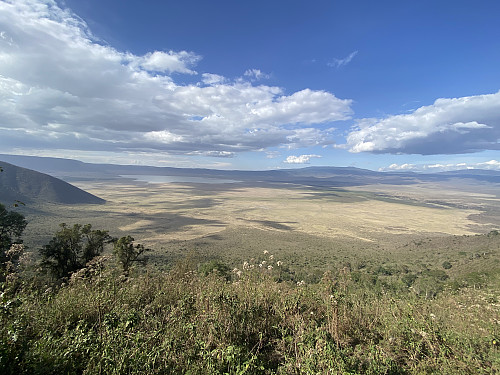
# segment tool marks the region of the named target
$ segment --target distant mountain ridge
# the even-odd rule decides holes
[[[29,169],[20,167],[0,160],[0,165],[3,170],[0,174],[0,202],[5,203],[9,203],[18,200],[26,203],[31,202],[49,202],[65,204],[102,204],[106,201],[55,177]]]
[[[444,181],[459,178],[463,178],[495,183],[500,183],[500,171],[472,169],[435,173],[417,173],[409,171],[382,172],[352,167],[312,166],[301,168],[295,168],[257,171],[239,170],[222,170],[195,168],[156,167],[152,166],[85,163],[77,160],[58,158],[0,154],[0,159],[13,164],[32,169],[55,176],[69,182],[73,181],[92,180],[104,180],[120,178],[125,175],[183,176],[228,179],[247,182],[280,183],[289,183],[308,186],[327,187],[325,186],[336,187],[362,185],[381,183],[388,184],[408,184],[423,181]]]

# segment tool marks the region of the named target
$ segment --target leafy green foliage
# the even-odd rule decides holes
[[[119,239],[115,241],[113,251],[121,265],[125,275],[129,275],[130,268],[134,262],[142,262],[145,261],[138,258],[145,252],[150,250],[146,248],[141,244],[133,244],[134,238],[128,235]]]
[[[3,204],[0,203],[0,248],[3,250],[7,250],[16,238],[19,242],[19,238],[22,234],[27,224],[27,222],[22,214],[12,211],[8,211]]]
[[[7,253],[13,244],[22,242],[20,238],[27,224],[27,222],[22,214],[12,211],[8,211],[3,204],[0,203],[0,280],[5,279],[6,263],[8,261],[13,261],[16,259],[8,259]]]
[[[65,223],[62,223],[59,230],[46,246],[45,244],[39,251],[42,258],[42,266],[57,280],[67,277],[72,273],[84,267],[86,263],[102,253],[105,244],[112,240],[107,231],[97,230],[93,230],[91,224],[82,225],[76,224],[69,228]]]
[[[448,261],[446,261],[442,263],[442,267],[445,269],[450,269],[452,268],[452,264]]]
[[[108,231],[100,230],[92,230],[91,224],[87,224],[81,227],[81,232],[84,242],[82,254],[82,262],[87,263],[95,257],[99,255],[103,252],[105,244],[111,242],[112,238],[109,236]]]
[[[198,270],[202,275],[207,276],[211,273],[215,273],[216,275],[221,276],[229,280],[230,276],[230,270],[229,266],[222,262],[217,260],[211,260],[211,261],[201,264],[198,268]]]
[[[74,280],[66,286],[50,291],[34,292],[28,288],[19,296],[0,300],[0,368],[4,374],[85,373],[130,374],[305,374],[316,373],[411,374],[430,373],[451,374],[494,373],[500,370],[497,341],[500,333],[493,319],[499,317],[493,307],[500,296],[496,283],[487,290],[463,290],[458,293],[443,293],[433,300],[421,298],[412,292],[379,292],[352,280],[350,270],[327,272],[318,284],[301,284],[275,281],[271,273],[260,268],[246,269],[237,282],[231,282],[211,271],[206,277],[182,264],[179,269],[161,273],[149,272],[124,281],[109,267],[99,278]],[[472,309],[475,305],[482,315],[473,318],[474,327],[470,325]]]

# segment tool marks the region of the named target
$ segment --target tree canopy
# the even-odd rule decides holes
[[[127,276],[131,266],[133,262],[140,261],[139,257],[146,251],[150,250],[146,248],[141,244],[133,245],[134,238],[129,235],[117,240],[114,245],[114,253],[117,257],[122,266],[123,272]]]
[[[97,230],[93,230],[91,224],[82,225],[76,224],[69,228],[65,223],[62,223],[59,230],[46,246],[45,244],[39,251],[42,258],[42,266],[57,279],[61,279],[82,268],[91,260],[102,253],[105,244],[112,240],[107,231]]]
[[[0,265],[1,277],[3,278],[5,262],[7,261],[6,253],[14,243],[20,243],[22,242],[20,238],[27,224],[24,216],[17,212],[7,210],[4,205],[0,203]]]

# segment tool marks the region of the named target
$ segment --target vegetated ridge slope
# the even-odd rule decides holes
[[[106,202],[100,198],[52,176],[24,168],[0,161],[0,165],[4,171],[0,173],[0,202],[4,203],[19,200],[25,202],[49,202],[65,204],[101,204]]]

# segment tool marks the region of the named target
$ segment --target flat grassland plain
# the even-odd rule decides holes
[[[106,200],[104,205],[66,206],[46,204],[32,209],[27,214],[29,225],[27,232],[34,233],[34,237],[26,240],[33,249],[48,241],[61,223],[91,223],[95,228],[109,230],[112,236],[131,235],[139,242],[153,249],[149,258],[155,265],[161,267],[189,254],[206,259],[221,259],[234,267],[266,250],[293,266],[312,269],[318,275],[327,269],[349,263],[356,264],[373,261],[377,263],[439,265],[444,261],[459,261],[459,253],[468,257],[471,247],[484,249],[483,253],[492,255],[498,251],[498,244],[491,244],[486,236],[477,236],[500,228],[500,184],[461,179],[400,185],[380,184],[335,188],[305,186],[286,183],[250,182],[218,183],[150,183],[129,178],[119,178],[106,181],[70,181],[75,185]]]
[[[42,294],[32,304],[22,303],[19,310],[25,322],[39,322],[29,346],[31,354],[15,358],[48,358],[48,364],[60,363],[60,369],[81,367],[91,373],[101,372],[101,363],[114,373],[161,373],[162,363],[174,373],[245,373],[490,374],[500,370],[500,231],[500,184],[465,178],[434,181],[414,180],[410,183],[378,184],[330,187],[323,180],[317,185],[263,182],[219,183],[150,183],[128,178],[112,178],[105,180],[71,180],[73,184],[107,200],[107,204],[78,206],[43,204],[23,207],[29,222],[28,230],[31,251],[48,242],[63,221],[70,225],[91,223],[95,229],[106,229],[115,237],[130,235],[149,248],[147,267],[136,267],[129,279],[114,278],[112,267],[97,276],[70,281],[53,295]]]

